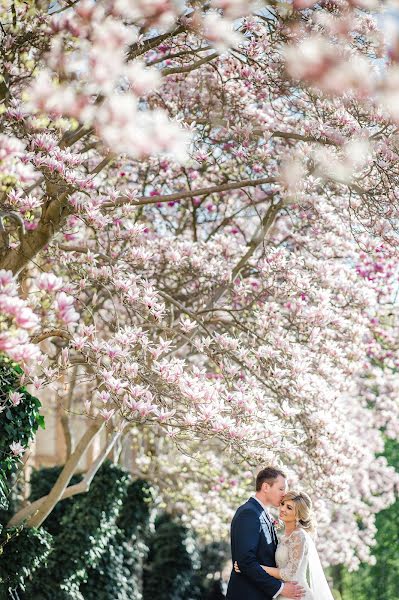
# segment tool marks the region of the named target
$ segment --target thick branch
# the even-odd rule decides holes
[[[73,132],[68,132],[64,135],[59,144],[61,148],[68,147],[73,145],[87,135],[93,134],[93,129],[90,127],[85,127],[83,125]],[[100,102],[97,100],[96,105]],[[101,97],[101,102],[103,99]]]
[[[57,190],[55,186],[54,194],[49,194],[47,206],[43,210],[43,212],[37,228],[33,231],[28,232],[21,236],[21,243],[17,248],[9,250],[7,253],[0,257],[0,269],[4,269],[11,270],[14,275],[18,274],[51,240],[54,235],[61,229],[67,217],[73,213],[73,208],[68,201],[70,191],[65,191],[56,198]],[[94,169],[91,174],[97,174],[114,159],[114,155],[111,153],[100,162]],[[69,145],[69,142],[64,145]]]
[[[91,466],[81,481],[77,484],[67,487],[59,499],[59,501],[79,494],[88,492],[91,484],[96,474],[112,449],[114,445],[121,435],[121,432],[115,432]],[[39,507],[48,497],[48,495],[37,500],[31,504],[14,516],[7,526],[8,527],[14,526],[19,524],[37,510]],[[22,518],[20,518],[14,522],[14,521],[20,514]],[[39,525],[43,524],[44,518],[43,521]]]
[[[145,53],[154,48],[164,41],[181,33],[185,31],[185,26],[180,25],[173,30],[157,36],[153,38],[147,40],[142,43],[136,43],[131,45],[128,52],[127,59],[131,60]]]
[[[65,192],[55,199],[50,201],[47,207],[43,209],[43,213],[36,229],[28,232],[22,236],[21,242],[17,248],[11,249],[0,258],[0,269],[4,269],[11,270],[14,275],[18,274],[27,264],[32,259],[46,246],[54,235],[59,231],[68,215],[73,211],[72,207],[68,204],[68,193]]]
[[[219,53],[216,52],[207,56],[193,63],[184,66],[167,68],[161,71],[162,76],[172,75],[171,74],[187,73],[197,69],[204,64],[210,62],[219,56]]]
[[[302,141],[322,144],[323,145],[330,145],[337,146],[337,143],[322,137],[317,137],[299,134],[292,132],[274,131],[272,133],[272,137],[279,137],[284,139]],[[263,136],[266,133],[262,130],[256,130],[253,132]]]
[[[98,173],[115,159],[115,155],[111,152],[109,155],[102,159],[102,160],[91,172],[90,170],[90,175],[98,174]]]
[[[167,202],[177,200],[199,196],[203,196],[214,193],[249,187],[254,187],[265,184],[277,183],[278,179],[271,177],[265,177],[265,178],[241,180],[242,181],[228,183],[210,187],[190,190],[161,196],[142,197],[136,200],[126,197],[121,197],[114,202],[103,203],[102,207],[111,208],[125,204],[129,204],[137,206]]]
[[[58,244],[57,247],[61,250],[65,252],[73,252],[86,254],[90,252],[93,252],[93,250],[87,247],[81,246],[77,246],[61,244]],[[95,255],[100,257],[104,260],[109,262],[111,261],[110,257],[105,254],[96,251]]]
[[[58,501],[62,499],[70,481],[80,460],[94,438],[103,427],[104,422],[93,422],[81,438],[75,450],[66,463],[56,482],[51,491],[48,495],[37,500],[20,511],[11,519],[7,526],[10,527],[18,525],[30,517],[31,517],[27,523],[28,527],[39,527],[51,512]]]
[[[71,337],[69,333],[67,331],[59,329],[56,329],[45,332],[44,332],[35,336],[32,336],[31,341],[33,343],[39,343],[44,340],[53,337],[60,337],[69,341],[70,341]]]
[[[281,202],[270,206],[262,220],[261,224],[250,243],[247,251],[232,270],[229,281],[220,285],[215,291],[208,303],[205,310],[212,308],[217,301],[222,297],[227,289],[230,282],[234,280],[256,250],[262,243],[267,233],[271,228],[274,223],[276,217],[282,206]]]
[[[70,378],[68,393],[66,399],[66,404],[62,413],[61,420],[61,424],[63,431],[65,440],[66,448],[66,461],[68,460],[72,452],[73,444],[73,439],[72,432],[70,426],[70,412],[72,407],[74,391],[76,385],[77,377],[78,366],[74,365],[72,372],[71,380]]]
[[[91,466],[89,470],[86,473],[82,481],[66,488],[60,500],[62,500],[79,494],[88,492],[91,484],[96,474],[112,449],[114,445],[121,435],[121,432],[115,432]]]
[[[268,232],[274,223],[276,217],[282,207],[282,202],[278,202],[277,204],[271,205],[263,218],[259,228],[250,242],[248,250],[244,256],[240,260],[234,268],[231,275],[231,279],[234,280],[241,270],[244,265],[245,265],[256,250],[263,242]]]

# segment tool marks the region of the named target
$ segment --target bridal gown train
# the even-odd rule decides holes
[[[276,552],[276,563],[280,571],[281,576],[284,581],[296,581],[304,588],[305,592],[302,600],[333,600],[332,594],[328,586],[318,555],[315,545],[311,536],[302,529],[298,529],[287,536],[284,535],[280,538]],[[277,597],[282,600],[284,596]]]

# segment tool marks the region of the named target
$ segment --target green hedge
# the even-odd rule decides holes
[[[53,539],[51,535],[42,528],[36,529],[18,528],[20,529],[9,529],[3,532],[5,538],[1,542],[7,542],[2,547],[2,553],[0,559],[0,586],[3,593],[9,588],[15,589],[19,586],[24,591],[26,581],[38,568],[46,565],[47,560],[52,548]]]
[[[148,547],[146,543],[150,534],[151,519],[154,505],[154,490],[145,481],[137,480],[130,484],[127,495],[117,522],[117,531],[115,537],[110,544],[97,565],[88,571],[87,580],[80,588],[85,600],[142,600],[142,568],[148,552]]]
[[[56,466],[52,467],[47,467],[32,471],[30,482],[31,488],[31,493],[29,499],[32,502],[46,495],[50,492],[62,470],[64,466]],[[61,523],[64,516],[72,506],[75,501],[74,496],[58,502],[43,524],[44,528],[50,533],[55,536],[59,535],[61,528]],[[73,475],[69,484],[73,485],[81,481],[82,475]]]
[[[123,471],[108,461],[101,468],[94,479],[89,492],[75,497],[70,507],[63,516],[60,523],[60,533],[54,538],[54,547],[49,558],[48,567],[37,571],[33,581],[27,588],[26,597],[30,600],[84,600],[79,588],[86,579],[89,569],[96,566],[112,541],[115,537],[117,532],[116,522],[127,494],[129,482],[129,476]]]
[[[200,598],[201,590],[198,578],[199,565],[199,557],[193,537],[189,530],[180,523],[178,519],[166,514],[162,514],[155,523],[155,532],[151,541],[149,554],[143,575],[143,600],[196,600]]]
[[[25,600],[200,600],[216,597],[208,595],[213,583],[213,573],[220,570],[228,552],[227,545],[217,543],[211,544],[200,550],[193,533],[176,517],[161,513],[154,523],[155,505],[155,490],[145,481],[132,479],[122,468],[107,462],[101,468],[94,479],[89,492],[60,502],[39,530],[24,529],[7,544],[4,559],[0,561],[0,572],[4,585],[0,585],[0,600],[2,600],[1,589],[20,587],[17,593]],[[32,501],[48,493],[59,475],[61,467],[44,468],[32,474]]]

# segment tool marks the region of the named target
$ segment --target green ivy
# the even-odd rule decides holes
[[[79,495],[75,497],[70,507],[62,517],[60,525],[60,532],[54,540],[54,546],[48,561],[48,566],[37,571],[32,582],[28,587],[26,597],[30,600],[83,600],[83,596],[79,590],[80,585],[86,580],[89,569],[95,567],[99,562],[102,556],[106,552],[111,541],[115,538],[117,531],[116,523],[126,496],[129,483],[129,478],[125,472],[108,461],[102,467],[95,477],[88,493]]]
[[[3,530],[3,534],[0,540],[1,553],[0,560],[0,584],[2,588],[9,588],[13,589],[18,587],[23,590],[25,589],[25,582],[40,566],[44,566],[52,548],[52,536],[42,528],[37,529],[19,528]]]
[[[32,471],[30,481],[31,493],[28,501],[32,502],[46,495],[50,492],[57,480],[64,466],[55,466],[53,467],[47,467]],[[71,507],[76,498],[72,497],[63,500],[57,503],[50,514],[45,521],[43,525],[46,530],[54,536],[57,536],[61,531],[61,525],[62,519]],[[73,485],[81,481],[82,475],[73,475],[70,481],[69,485]]]
[[[8,491],[7,502],[7,507],[0,507],[0,523],[2,527],[6,527],[6,525],[9,521],[18,511],[24,498],[25,487],[25,483],[22,477],[20,477],[20,472],[17,471],[13,473],[8,473],[7,482]]]
[[[8,496],[10,492],[8,481],[10,477],[16,470],[21,460],[10,452],[10,445],[14,442],[18,442],[26,449],[34,436],[39,426],[44,427],[44,417],[38,413],[41,406],[40,401],[29,393],[25,387],[20,386],[20,378],[23,372],[19,366],[4,355],[0,353],[0,407],[5,407],[0,414],[0,508],[6,509],[8,505]],[[8,400],[10,392],[18,392],[22,394],[22,401],[16,406],[12,406]]]
[[[218,597],[208,593],[213,583],[214,572],[221,571],[228,550],[227,546],[218,543],[210,544],[201,550],[192,532],[181,524],[179,517],[163,514],[154,522],[156,492],[146,481],[134,480],[121,468],[108,462],[102,466],[87,493],[59,502],[39,530],[24,529],[2,534],[10,537],[4,559],[0,561],[0,600],[4,600],[1,589],[17,588],[20,598],[27,600],[198,600]],[[31,480],[31,501],[48,494],[63,467],[58,466],[34,471]]]
[[[200,550],[200,566],[197,577],[199,587],[201,592],[200,599],[208,598],[207,591],[211,599],[215,600],[223,596],[221,590],[221,573],[225,566],[231,555],[230,550],[230,544],[225,541],[215,541],[205,545],[201,545]],[[217,579],[215,581],[215,575]]]
[[[130,484],[127,495],[117,522],[117,531],[114,539],[110,541],[108,548],[101,558],[97,566],[89,570],[86,582],[80,588],[85,600],[142,600],[142,568],[148,552],[147,541],[149,537],[154,503],[154,489],[143,480],[136,480]]]
[[[151,524],[153,513],[156,493],[154,488],[144,480],[138,479],[131,482],[128,489],[127,495],[117,522],[118,527],[122,530],[127,539],[138,534],[147,537]]]
[[[144,568],[143,589],[143,600],[199,600],[201,593],[197,576],[199,565],[199,557],[195,542],[190,531],[180,523],[178,519],[164,513],[157,520],[155,526],[155,533],[150,545],[150,550],[147,562]]]

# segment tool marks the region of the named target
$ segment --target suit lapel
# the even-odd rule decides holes
[[[247,501],[252,503],[255,507],[259,515],[260,527],[265,537],[267,543],[277,546],[278,542],[277,535],[273,524],[270,519],[266,514],[259,502],[254,498],[252,497]]]
[[[273,543],[273,539],[272,526],[264,510],[259,516],[260,524],[260,526],[265,536],[267,544],[271,544]]]

